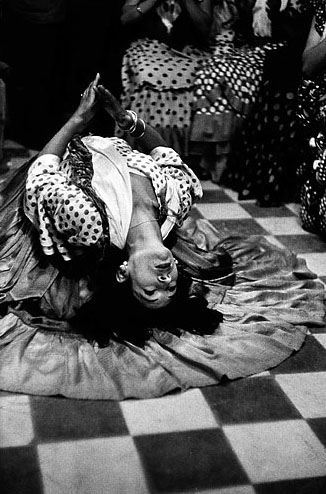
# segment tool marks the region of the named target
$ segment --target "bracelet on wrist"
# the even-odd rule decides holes
[[[142,138],[144,136],[146,129],[146,125],[143,119],[137,119],[137,121],[135,129],[133,131],[129,131],[130,136],[134,137],[136,139]]]
[[[136,129],[137,121],[138,120],[137,115],[134,111],[130,110],[126,110],[126,113],[131,117],[131,121],[132,120],[130,125],[128,129],[123,126],[118,122],[117,123],[119,128],[123,131],[128,132],[132,132]]]

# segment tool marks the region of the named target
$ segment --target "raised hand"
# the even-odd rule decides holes
[[[121,106],[119,102],[115,96],[107,89],[103,85],[98,85],[95,87],[95,91],[98,96],[99,100],[103,107],[111,116],[122,130],[126,130],[130,129],[131,125],[133,124],[133,120],[130,114],[125,110]]]
[[[81,120],[85,126],[92,120],[95,115],[96,111],[97,101],[97,94],[95,90],[98,84],[100,79],[100,75],[98,73],[95,78],[89,85],[83,93],[82,92],[81,99],[79,105],[74,114],[73,117],[77,118]]]

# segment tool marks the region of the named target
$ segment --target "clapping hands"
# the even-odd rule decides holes
[[[97,95],[101,104],[107,113],[115,120],[119,127],[123,130],[129,129],[133,122],[132,118],[128,112],[122,108],[119,102],[113,94],[107,89],[101,85],[97,85],[95,89]]]
[[[100,74],[97,74],[95,78],[81,95],[81,99],[78,107],[73,117],[81,121],[86,127],[94,117],[100,105],[116,122],[122,130],[129,129],[133,122],[129,113],[121,107],[120,103],[116,97],[107,89],[103,85],[99,84],[100,78]]]

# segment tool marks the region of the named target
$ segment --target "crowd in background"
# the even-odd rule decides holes
[[[101,74],[101,82],[120,98],[122,104],[150,122],[193,168],[200,177],[230,187],[238,192],[240,199],[255,198],[260,206],[279,205],[287,201],[299,201],[302,177],[307,151],[303,149],[302,142],[307,139],[298,116],[298,92],[302,77],[302,55],[308,35],[314,8],[322,19],[325,11],[324,2],[312,0],[177,0],[114,0],[1,0],[0,55],[0,77],[5,81],[7,102],[5,135],[33,149],[40,149],[76,107],[80,94],[97,72]],[[97,120],[95,133],[122,135],[105,118]]]

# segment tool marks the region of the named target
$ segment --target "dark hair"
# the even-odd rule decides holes
[[[177,293],[169,305],[159,309],[149,309],[144,307],[133,297],[128,283],[118,284],[111,279],[110,270],[102,269],[99,284],[99,288],[91,301],[83,306],[72,322],[73,327],[83,333],[88,339],[97,341],[100,346],[107,346],[112,339],[119,341],[128,341],[139,346],[143,346],[155,328],[179,335],[184,331],[199,334],[211,334],[222,320],[221,312],[209,308],[205,297],[207,290],[204,284],[199,282],[193,283],[191,278],[184,273],[179,273]]]

